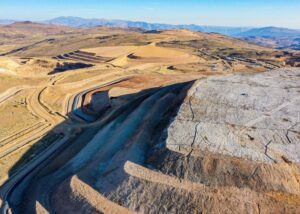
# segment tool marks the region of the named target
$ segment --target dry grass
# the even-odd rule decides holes
[[[27,91],[22,91],[8,101],[0,105],[0,113],[1,117],[0,124],[0,139],[10,136],[19,131],[27,127],[31,126],[39,121],[39,118],[38,118],[34,115],[27,109],[27,105],[26,98],[30,92],[29,90],[25,90]]]
[[[27,85],[33,87],[38,85],[40,89],[45,88],[33,104],[38,110],[46,106],[50,111],[64,113],[66,109],[66,98],[73,94],[129,74],[135,74],[134,78],[117,84],[108,88],[110,96],[117,97],[135,93],[145,89],[157,87],[175,83],[187,81],[210,75],[217,75],[232,72],[254,72],[263,71],[264,67],[255,67],[241,61],[230,63],[221,57],[227,57],[233,54],[247,59],[260,57],[267,60],[275,60],[271,54],[274,50],[264,48],[238,40],[217,34],[196,33],[184,30],[171,30],[147,34],[132,30],[124,29],[99,28],[83,29],[73,29],[62,27],[53,27],[30,24],[24,25],[18,24],[12,32],[8,31],[0,27],[0,40],[2,32],[11,36],[2,40],[3,44],[0,48],[0,54],[22,47],[22,49],[0,58],[0,94],[12,87]],[[37,123],[40,119],[33,115],[26,107],[26,101],[31,89],[26,89],[0,105],[0,140]],[[63,63],[67,60],[55,60],[50,57],[71,52],[81,50],[94,53],[99,56],[117,58],[109,63],[98,64],[91,68],[66,71],[52,75],[48,75],[55,67],[57,62]],[[28,152],[32,146],[37,145],[35,141],[21,148],[0,160],[0,183],[6,178],[10,169],[23,157],[20,166],[42,151],[52,140],[48,140],[36,149]],[[286,196],[274,195],[279,199]],[[21,39],[17,38],[19,34],[25,37]],[[23,59],[27,56],[31,59]]]
[[[94,77],[105,74],[109,74],[109,73],[118,71],[121,69],[111,67],[110,65],[101,65],[93,68],[83,69],[82,69],[74,71],[70,71],[65,73],[65,78],[63,78],[59,81],[56,83],[60,84],[71,83],[84,80],[85,79],[93,78]]]
[[[126,55],[138,48],[135,46],[112,46],[110,47],[101,47],[85,49],[82,49],[82,51],[90,52],[94,53],[99,56],[105,57],[109,57],[116,58],[121,56]]]
[[[0,159],[0,185],[2,185],[8,177],[9,172],[10,170],[16,163],[30,148],[30,146],[28,145],[19,149],[15,152],[11,153],[11,154]]]
[[[300,195],[295,195],[282,192],[270,192],[266,193],[267,195],[276,200],[281,202],[285,202],[289,204],[294,204],[300,206]]]
[[[0,74],[0,93],[4,92],[5,91],[10,88],[17,86],[25,85],[30,86],[34,86],[45,83],[48,78],[34,78],[24,77],[20,77],[13,75],[6,75]]]

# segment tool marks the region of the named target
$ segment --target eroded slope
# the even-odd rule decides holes
[[[72,158],[56,171],[46,175],[44,170],[31,183],[20,202],[14,201],[15,209],[28,212],[83,213],[116,213],[120,212],[161,213],[178,213],[184,211],[190,213],[300,213],[299,152],[299,69],[281,69],[258,74],[237,74],[198,80],[188,92],[188,96],[183,92],[189,88],[188,84],[174,85],[159,89],[138,101],[112,121],[103,126],[95,136]]]

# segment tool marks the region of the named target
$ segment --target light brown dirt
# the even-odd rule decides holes
[[[0,181],[5,182],[12,167],[15,171],[17,162],[26,156],[25,162],[42,152],[45,148],[33,151],[29,149],[42,142],[41,137],[55,133],[66,133],[79,134],[70,144],[80,139],[83,129],[96,128],[103,129],[102,119],[110,118],[115,124],[109,130],[110,135],[98,142],[104,144],[106,150],[99,150],[99,156],[84,166],[80,173],[71,175],[53,188],[53,194],[42,193],[42,198],[37,199],[40,195],[33,193],[23,201],[35,203],[27,210],[36,210],[37,214],[53,211],[60,213],[178,213],[183,211],[187,213],[299,213],[299,165],[280,153],[273,154],[280,160],[276,163],[263,163],[242,157],[232,157],[219,153],[203,151],[181,145],[178,150],[166,147],[162,139],[171,138],[185,131],[190,131],[189,136],[178,144],[189,143],[198,127],[187,126],[178,131],[170,132],[165,137],[163,131],[176,115],[176,109],[185,95],[185,87],[178,91],[175,87],[166,94],[150,99],[151,105],[146,105],[142,92],[149,89],[159,88],[160,94],[168,85],[214,76],[238,72],[251,74],[282,66],[291,56],[275,59],[273,49],[265,48],[226,36],[215,34],[196,33],[184,30],[171,30],[154,33],[144,34],[138,30],[102,28],[82,29],[72,29],[59,26],[46,26],[30,23],[19,23],[12,26],[12,32],[0,26],[0,31],[10,36],[4,40],[0,51],[13,51],[0,58],[0,131],[0,155],[12,150],[9,155],[0,157]],[[76,96],[81,92],[125,76],[133,78],[112,85],[94,89],[80,97],[77,106],[86,110],[91,103],[91,96],[100,91],[107,91],[109,96],[113,98],[111,107],[97,120],[91,123],[73,118],[72,105]],[[98,56],[116,58],[112,61],[95,63],[94,67],[48,74],[58,65],[75,61],[50,58],[79,50],[94,53]],[[198,115],[204,103],[211,99],[220,104],[224,101],[214,94],[200,100]],[[189,93],[183,106],[186,115],[190,116],[193,106],[187,100],[193,96]],[[266,115],[261,117],[250,117],[248,126],[264,121],[271,116]],[[45,195],[51,199],[51,211],[37,201],[44,200]],[[291,142],[295,142],[298,125],[294,125],[287,136],[293,135]],[[214,120],[222,107],[209,112],[206,108],[204,116],[213,115]],[[290,105],[285,105],[277,111],[265,111],[274,114],[298,103],[298,99]],[[207,132],[215,137],[220,136],[221,132],[211,132],[212,128]],[[225,105],[224,115],[229,115],[230,105]],[[253,146],[256,141],[248,137],[248,144]],[[252,155],[266,148],[261,145]],[[131,130],[136,121],[142,122],[138,126]],[[92,143],[84,138],[84,146]],[[236,99],[231,105],[239,103],[242,99]],[[113,143],[125,143],[115,148]],[[132,119],[134,111],[140,114]],[[60,168],[56,165],[51,170],[57,170]],[[202,140],[208,144],[206,135]],[[58,163],[63,164],[67,163],[68,159]],[[267,96],[258,96],[262,100]],[[296,88],[289,89],[296,93]],[[234,118],[240,122],[241,117]],[[219,87],[224,90],[221,82]],[[235,91],[228,94],[233,96]],[[208,94],[214,90],[207,90]],[[120,139],[113,138],[120,135]],[[241,140],[241,147],[245,146]]]

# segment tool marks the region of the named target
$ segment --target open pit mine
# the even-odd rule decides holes
[[[185,30],[144,31],[139,29],[126,29],[99,27],[85,29],[25,22],[0,27],[0,117],[0,200],[1,214],[14,213],[20,214],[45,213],[105,213],[112,214],[135,213],[258,213],[300,214],[300,70],[299,66],[300,56],[296,51],[285,51],[262,47],[246,41],[212,33],[198,33]]]

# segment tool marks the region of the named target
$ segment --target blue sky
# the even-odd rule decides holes
[[[34,20],[33,21],[49,19],[59,16],[76,16],[88,18],[122,19],[126,20],[156,22],[159,23],[182,24],[217,25],[222,26],[280,26],[300,29],[300,0],[189,0],[166,0],[162,1],[156,0],[104,0],[10,0],[0,0],[0,19]]]

